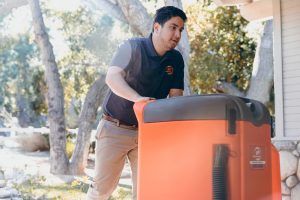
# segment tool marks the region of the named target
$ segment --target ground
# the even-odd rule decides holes
[[[86,171],[86,176],[56,176],[50,173],[49,156],[49,152],[45,151],[27,152],[21,149],[18,143],[16,143],[14,139],[5,137],[0,137],[0,170],[4,174],[8,186],[14,187],[20,192],[23,199],[52,199],[75,200],[81,200],[85,199],[88,186],[94,173],[94,155],[90,155],[89,164],[85,171]],[[131,186],[129,165],[126,165],[123,171],[119,186],[111,198],[111,200],[123,200],[130,199],[130,190]]]

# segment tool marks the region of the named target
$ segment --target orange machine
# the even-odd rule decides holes
[[[139,152],[138,175],[138,200],[267,200],[277,200],[281,199],[279,163],[278,153],[271,143],[271,135],[270,116],[264,105],[257,101],[228,95],[201,95],[181,97],[146,102],[136,103],[134,108],[139,124]]]

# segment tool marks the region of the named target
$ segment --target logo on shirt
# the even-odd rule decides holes
[[[165,71],[168,75],[172,75],[173,73],[173,67],[171,66],[166,66]]]

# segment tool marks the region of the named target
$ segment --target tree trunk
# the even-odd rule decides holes
[[[111,16],[125,23],[127,23],[126,18],[123,13],[119,6],[115,3],[109,0],[87,0],[89,1],[84,1],[84,2],[89,9],[92,10],[98,14],[97,11],[98,10],[102,9],[106,14]],[[103,13],[100,13],[100,17],[102,14]],[[103,9],[104,8],[106,9]]]
[[[273,65],[273,25],[272,20],[268,20],[265,24],[263,33],[256,52],[253,66],[252,75],[249,88],[246,97],[260,101],[265,104],[269,101],[270,97],[270,93],[273,83],[273,76],[274,72]]]
[[[105,81],[105,76],[101,75],[93,84],[89,90],[84,102],[84,104],[80,115],[79,122],[79,126],[76,143],[75,149],[70,162],[69,171],[72,174],[84,174],[84,169],[86,166],[88,155],[92,127],[96,119],[97,111],[98,108],[102,102],[108,87],[106,86]]]
[[[62,86],[57,66],[53,52],[53,49],[46,31],[40,7],[38,0],[28,0],[31,9],[36,40],[37,43],[40,49],[42,60],[46,68],[45,74],[46,78],[46,82],[48,87],[47,100],[48,98],[48,110],[50,126],[50,172],[54,174],[66,174],[68,169],[68,160],[65,149],[66,145],[66,132],[64,112],[64,95]]]
[[[130,26],[133,32],[137,33],[147,38],[152,31],[152,20],[146,9],[141,3],[139,0],[118,0],[118,4],[123,13],[127,20],[127,22]]]
[[[32,125],[33,124],[32,117],[34,116],[30,115],[33,113],[28,102],[28,98],[27,100],[26,97],[24,97],[21,91],[18,91],[18,93],[16,96],[16,104],[18,108],[17,118],[18,118],[19,125],[22,127],[27,127]]]
[[[252,76],[250,80],[250,85],[248,90],[246,94],[238,90],[236,87],[229,83],[221,82],[217,83],[217,89],[226,93],[239,96],[246,96],[244,97],[257,100],[265,104],[269,101],[270,93],[273,83],[273,70],[274,72],[273,65],[273,29],[272,20],[268,20],[265,25],[260,41],[257,46],[255,57],[253,65]]]

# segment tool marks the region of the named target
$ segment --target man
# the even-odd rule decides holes
[[[133,109],[133,104],[137,102],[176,96],[182,96],[183,92],[183,79],[184,63],[181,55],[175,48],[179,42],[181,37],[181,33],[184,28],[184,24],[187,18],[183,11],[173,6],[166,6],[157,10],[154,20],[152,32],[149,38],[134,38],[126,41],[120,45],[113,58],[106,77],[106,82],[110,89],[105,99],[102,107],[104,112],[102,119],[99,124],[96,136],[97,141],[96,146],[96,150],[95,175],[93,184],[90,187],[87,196],[87,200],[107,200],[116,187],[118,182],[127,157],[131,165],[133,188],[133,199],[136,199],[137,163],[137,154],[138,150],[137,139],[137,121]]]

